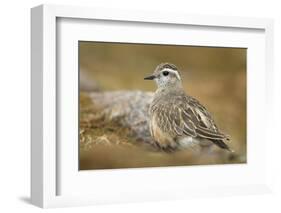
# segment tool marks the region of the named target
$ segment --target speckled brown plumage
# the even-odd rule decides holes
[[[220,132],[211,115],[203,105],[199,103],[196,99],[186,94],[182,88],[180,76],[175,65],[164,63],[158,66],[154,72],[153,75],[145,79],[154,79],[159,86],[154,95],[153,100],[149,108],[149,114],[150,132],[155,141],[153,142],[160,148],[166,150],[172,150],[190,147],[189,145],[196,143],[199,145],[208,141],[215,144],[223,149],[230,150],[225,141],[230,139],[226,135]]]

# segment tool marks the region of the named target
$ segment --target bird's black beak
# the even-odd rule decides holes
[[[145,80],[151,80],[155,79],[155,76],[153,75],[149,76],[148,76],[143,79]]]

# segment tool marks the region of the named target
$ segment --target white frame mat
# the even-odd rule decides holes
[[[66,6],[42,5],[31,9],[31,58],[31,95],[32,99],[31,108],[31,197],[32,203],[42,208],[124,202],[135,202],[149,200],[181,199],[191,197],[237,195],[270,192],[272,175],[270,161],[269,144],[272,139],[274,129],[270,128],[273,110],[273,101],[272,97],[273,85],[273,21],[269,19],[205,16],[199,15],[155,13],[142,11],[127,11],[107,9]],[[66,149],[63,140],[58,147],[58,139],[66,138],[59,135],[67,136],[63,128],[59,128],[58,119],[60,111],[58,103],[67,104],[71,98],[77,100],[78,82],[76,54],[73,47],[68,47],[70,52],[59,48],[71,45],[79,40],[88,39],[98,41],[113,41],[111,37],[106,38],[93,32],[85,35],[77,33],[69,34],[73,29],[70,24],[71,20],[116,21],[121,27],[123,23],[145,23],[168,27],[173,25],[182,27],[191,26],[214,29],[219,28],[229,32],[248,31],[255,30],[263,34],[257,38],[258,46],[249,41],[249,45],[237,42],[232,42],[214,41],[213,46],[235,46],[249,47],[248,63],[247,68],[251,72],[247,76],[247,83],[251,88],[247,101],[251,103],[262,103],[259,108],[247,117],[253,125],[257,122],[253,113],[261,113],[266,133],[259,139],[253,135],[247,140],[263,140],[263,144],[257,143],[256,147],[252,146],[247,154],[252,162],[248,165],[213,166],[172,168],[149,168],[129,170],[125,169],[107,172],[103,171],[93,171],[78,173],[77,166],[77,156],[69,157],[76,153],[75,144],[76,137],[69,143],[72,148]],[[74,77],[66,79],[63,70],[59,79],[57,71],[62,68],[58,65],[58,56],[62,56],[59,63],[66,64],[63,56],[68,53],[72,59],[67,68]],[[149,37],[131,38],[116,34],[118,42],[130,42],[149,43]],[[210,180],[214,180],[214,184],[201,184],[196,182],[196,175],[205,175],[216,171],[216,175],[210,175]],[[62,88],[74,96],[67,100],[58,95],[58,88]],[[148,187],[146,183],[161,176],[164,177],[163,181]],[[119,187],[107,181],[113,176],[119,180],[124,180]],[[99,184],[90,186],[77,183],[85,183],[95,177]],[[142,179],[139,185],[124,179],[128,175],[134,179]],[[175,42],[164,39],[156,43],[172,43],[177,44],[181,38],[174,38]],[[229,180],[215,184],[215,178],[221,175]],[[177,180],[179,184],[171,185],[164,184],[168,178]],[[258,99],[252,91],[255,87],[262,98]],[[63,27],[63,36],[58,44],[59,30]],[[192,44],[206,46],[206,43],[194,40]],[[237,171],[237,173],[230,182],[228,175]],[[81,33],[85,27],[80,24],[77,28]],[[189,179],[193,183],[184,185],[184,180]],[[61,24],[60,20],[69,20],[66,25]],[[66,167],[64,162],[71,162],[69,167]],[[253,81],[260,82],[260,85],[254,85]],[[72,109],[78,113],[76,106]],[[68,135],[72,137],[77,133]],[[58,133],[58,128],[63,131]],[[178,178],[180,173],[183,178]],[[255,58],[259,60],[255,64]],[[67,32],[68,38],[64,37]],[[66,121],[61,121],[63,125]],[[76,124],[72,124],[73,129]],[[262,126],[257,126],[258,130]]]

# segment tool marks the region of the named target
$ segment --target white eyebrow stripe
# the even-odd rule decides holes
[[[161,71],[167,71],[175,74],[179,81],[180,80],[181,80],[179,73],[175,70],[167,68],[165,68]]]

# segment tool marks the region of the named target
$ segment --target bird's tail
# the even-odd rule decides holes
[[[225,149],[229,151],[230,152],[235,152],[231,149],[230,149],[228,145],[222,140],[212,140],[213,143],[219,147],[223,149]]]

